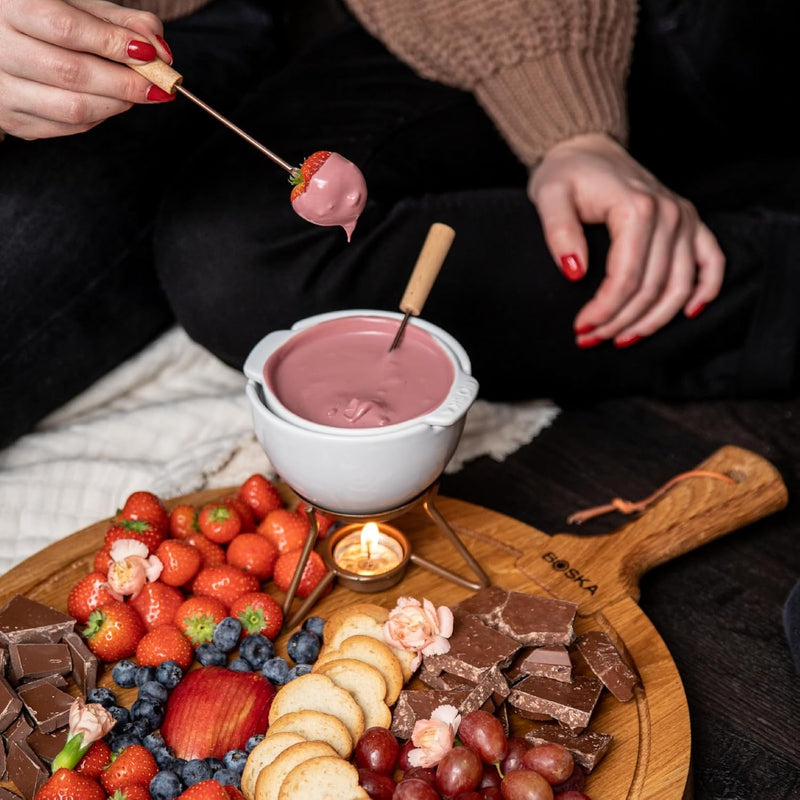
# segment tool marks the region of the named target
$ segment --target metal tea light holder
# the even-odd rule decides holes
[[[368,514],[348,514],[320,507],[300,497],[301,502],[305,504],[310,527],[295,573],[287,591],[283,606],[284,617],[288,622],[285,627],[290,630],[298,625],[326,592],[336,577],[344,587],[359,592],[380,592],[394,586],[404,577],[408,564],[412,563],[460,586],[476,591],[489,585],[489,578],[436,506],[435,501],[438,490],[438,480],[415,498],[403,505],[387,511]],[[391,528],[391,536],[400,546],[402,553],[398,564],[388,571],[375,575],[364,575],[344,569],[334,559],[336,547],[346,533],[369,522],[383,523],[409,512],[420,506],[450,542],[478,580],[471,580],[414,552],[407,537],[395,528]],[[331,532],[326,540],[322,556],[328,569],[325,575],[292,617],[288,617],[304,570],[311,552],[317,542],[319,531],[315,510],[334,517],[346,525]]]

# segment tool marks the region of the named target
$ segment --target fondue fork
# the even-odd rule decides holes
[[[448,225],[441,223],[432,223],[407,285],[399,306],[400,310],[404,312],[404,316],[389,349],[389,353],[398,346],[411,315],[419,316],[455,237],[455,231]]]

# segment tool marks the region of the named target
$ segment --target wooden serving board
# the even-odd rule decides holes
[[[614,533],[598,536],[550,535],[488,509],[440,496],[434,503],[495,584],[514,590],[543,593],[576,601],[580,605],[575,632],[603,629],[624,649],[642,679],[632,701],[622,704],[605,691],[588,729],[613,734],[612,749],[588,779],[586,790],[593,800],[678,800],[690,796],[691,739],[688,708],[679,673],[664,641],[637,604],[639,578],[651,568],[786,506],[787,490],[776,468],[760,457],[740,448],[724,447],[698,466],[731,476],[733,483],[707,478],[692,478],[677,485],[634,521]],[[109,523],[101,521],[52,545],[11,570],[0,580],[0,606],[18,592],[65,611],[68,589],[90,569]],[[391,609],[399,596],[426,597],[436,604],[452,605],[472,592],[412,564],[401,584],[379,594],[362,594],[337,586],[312,612],[324,617],[336,608],[367,599]],[[473,576],[460,556],[426,514],[418,508],[391,522],[408,536],[414,552],[471,580]],[[232,491],[228,489],[194,494],[171,501],[200,505]],[[117,691],[107,671],[100,683]],[[277,643],[278,652],[285,655],[285,633]],[[266,588],[282,601],[281,593],[268,582]],[[518,732],[522,734],[525,722],[517,718]]]

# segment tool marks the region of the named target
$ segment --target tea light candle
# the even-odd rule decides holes
[[[397,536],[391,535],[392,527],[367,521],[360,529],[358,525],[347,526],[357,529],[341,535],[333,550],[333,560],[339,569],[364,577],[382,575],[398,567],[404,558],[404,549]]]

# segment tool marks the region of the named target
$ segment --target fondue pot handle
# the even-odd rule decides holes
[[[456,380],[448,395],[440,406],[430,413],[424,416],[421,421],[432,426],[441,427],[451,426],[463,418],[477,396],[479,385],[475,378],[467,374],[461,374]]]
[[[243,368],[245,375],[255,382],[263,385],[264,381],[263,369],[266,362],[272,353],[287,341],[295,332],[290,330],[278,330],[271,333],[261,339],[248,355]]]

